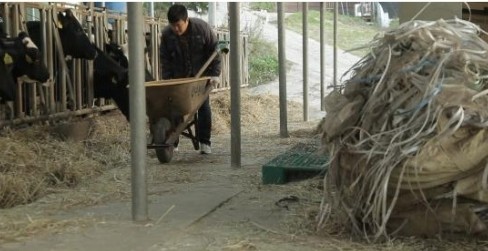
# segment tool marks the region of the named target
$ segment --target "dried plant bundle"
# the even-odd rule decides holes
[[[331,158],[329,172],[325,178],[328,194],[325,195],[319,225],[321,226],[330,218],[347,223],[351,231],[367,238],[378,239],[399,231],[410,234],[431,234],[448,230],[472,233],[487,230],[474,211],[461,206],[464,200],[473,200],[483,206],[488,200],[486,186],[488,146],[487,136],[488,112],[487,80],[488,76],[488,44],[479,37],[483,31],[473,23],[459,19],[441,20],[435,21],[412,21],[404,23],[397,28],[377,36],[370,44],[371,52],[353,66],[348,73],[352,77],[345,81],[341,91],[335,91],[328,96],[326,105],[327,115],[322,123],[323,137],[322,142]],[[461,217],[469,217],[475,219],[467,225],[459,222]],[[421,221],[421,227],[413,226]]]

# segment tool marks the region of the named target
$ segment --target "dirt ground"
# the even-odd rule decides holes
[[[159,164],[153,151],[147,151],[147,177],[149,205],[159,206],[158,212],[150,208],[149,222],[134,223],[131,219],[130,153],[125,145],[129,140],[128,126],[119,112],[96,118],[98,122],[113,126],[120,133],[113,134],[120,142],[109,147],[123,156],[118,164],[88,179],[83,180],[76,186],[53,189],[48,195],[28,204],[0,210],[0,250],[227,250],[432,250],[488,250],[485,240],[459,238],[454,241],[438,239],[401,238],[378,244],[369,244],[365,241],[353,239],[338,226],[328,226],[320,231],[316,230],[316,219],[323,193],[321,177],[279,185],[263,185],[261,181],[261,167],[275,157],[299,143],[317,143],[320,137],[315,130],[319,120],[302,122],[302,105],[293,102],[288,106],[290,138],[279,138],[278,97],[270,96],[255,98],[244,95],[242,130],[242,168],[230,168],[230,131],[226,125],[228,107],[216,105],[214,100],[214,120],[218,121],[214,132],[212,154],[205,157],[194,151],[189,140],[182,138],[179,150],[170,164]],[[164,200],[172,196],[187,200],[187,208],[176,208]],[[191,218],[192,210],[201,210],[205,213],[199,217]],[[216,94],[211,99],[224,100],[226,94]],[[212,207],[204,207],[215,199]],[[292,200],[279,201],[285,198],[296,198]]]

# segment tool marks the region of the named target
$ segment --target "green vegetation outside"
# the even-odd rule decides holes
[[[358,48],[367,45],[376,35],[383,30],[374,24],[370,24],[366,22],[360,17],[355,17],[343,15],[339,15],[337,25],[337,38],[338,36],[337,47],[345,51]],[[309,10],[308,15],[308,30],[309,38],[320,41],[320,11]],[[302,12],[297,12],[286,17],[285,22],[285,28],[302,34]],[[328,45],[333,45],[333,13],[326,10],[324,24],[325,22],[325,40]],[[365,55],[369,52],[368,48],[358,50],[350,51],[350,53],[361,57]],[[393,26],[398,25],[393,22],[391,22]]]
[[[251,2],[250,5],[250,9],[253,10],[265,10],[269,12],[276,12],[276,3],[274,2]]]
[[[249,59],[249,86],[255,86],[266,83],[275,79],[278,75],[278,55],[277,50],[275,44],[266,41],[261,38],[261,36],[254,37],[249,37],[249,51],[250,51],[248,59]]]

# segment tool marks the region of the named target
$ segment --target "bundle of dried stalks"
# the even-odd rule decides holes
[[[486,230],[474,213],[461,206],[461,199],[474,199],[478,202],[486,202],[486,177],[488,170],[485,166],[488,153],[487,137],[488,115],[487,107],[488,45],[478,36],[482,31],[475,24],[462,20],[419,21],[406,22],[396,29],[377,36],[370,44],[371,52],[350,69],[351,78],[345,82],[341,92],[333,92],[327,98],[327,115],[322,124],[324,132],[322,142],[329,152],[331,159],[329,171],[325,179],[327,193],[325,197],[318,225],[322,226],[330,218],[346,226],[353,232],[369,239],[388,237],[397,230],[413,229],[408,234],[435,234],[448,230],[472,233]],[[461,217],[470,218],[469,224],[458,224]]]

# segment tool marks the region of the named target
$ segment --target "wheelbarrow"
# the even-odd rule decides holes
[[[179,141],[180,134],[191,139],[195,150],[199,150],[198,129],[197,113],[199,109],[208,97],[213,88],[210,77],[201,77],[201,76],[213,59],[221,53],[228,53],[228,48],[220,42],[217,50],[211,55],[199,71],[195,77],[146,82],[146,107],[150,125],[150,132],[152,136],[152,141],[147,146],[148,149],[155,149],[157,157],[160,163],[169,163],[173,156],[175,144]]]

